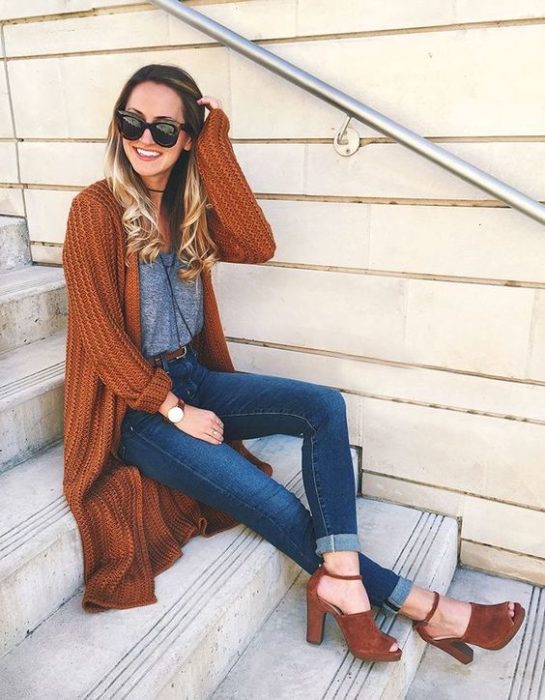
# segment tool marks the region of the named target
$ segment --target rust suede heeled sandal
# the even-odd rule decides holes
[[[520,628],[525,616],[525,609],[518,603],[514,603],[514,618],[509,615],[508,602],[487,605],[471,602],[471,614],[467,629],[461,637],[449,637],[435,638],[430,636],[424,628],[434,615],[440,600],[440,595],[434,591],[434,602],[429,612],[423,620],[413,622],[413,627],[426,642],[446,652],[465,665],[473,661],[473,649],[468,645],[470,644],[490,650],[499,650],[508,644]]]
[[[307,583],[307,641],[314,644],[321,644],[323,638],[326,612],[333,615],[343,634],[350,651],[355,657],[368,661],[395,661],[401,658],[402,650],[388,651],[397,640],[379,630],[376,626],[371,610],[349,614],[344,613],[339,607],[322,599],[317,593],[318,582],[322,576],[326,575],[341,579],[358,579],[363,580],[361,575],[341,575],[330,573],[322,563],[311,576]]]

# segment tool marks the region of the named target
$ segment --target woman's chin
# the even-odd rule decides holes
[[[164,167],[158,167],[158,164],[152,163],[150,162],[148,163],[140,161],[134,162],[131,161],[133,168],[139,175],[150,176],[159,176],[165,171]]]

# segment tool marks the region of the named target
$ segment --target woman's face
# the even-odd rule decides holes
[[[146,185],[158,189],[163,189],[167,182],[171,170],[183,150],[190,150],[192,139],[184,130],[180,130],[176,144],[170,148],[164,148],[156,143],[147,127],[141,137],[133,141],[121,137],[125,153],[135,171],[139,174]],[[136,85],[130,95],[125,107],[126,111],[134,111],[148,122],[152,122],[160,117],[169,117],[180,123],[184,122],[183,104],[178,94],[168,86],[149,81]],[[142,158],[137,151],[140,147],[157,155],[150,158]]]

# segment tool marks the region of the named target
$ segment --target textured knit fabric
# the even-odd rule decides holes
[[[190,282],[181,282],[177,276],[177,270],[187,267],[187,263],[181,261],[172,250],[168,253],[160,252],[156,260],[151,263],[139,260],[140,280],[140,312],[142,335],[142,353],[146,358],[166,351],[170,351],[187,344],[201,331],[203,323],[202,282],[200,276]]]
[[[64,409],[64,493],[77,523],[82,540],[85,588],[81,605],[86,612],[98,612],[111,608],[126,608],[155,603],[154,577],[174,563],[182,554],[181,547],[194,535],[210,536],[239,524],[233,517],[142,475],[136,466],[124,463],[117,454],[121,425],[127,406],[156,413],[172,387],[172,377],[159,366],[154,368],[142,355],[141,342],[138,253],[131,254],[126,267],[122,209],[104,179],[92,183],[73,198],[68,217],[63,256],[68,303]],[[228,137],[229,121],[224,111],[216,107],[209,114],[195,144],[198,167],[212,205],[207,214],[210,230],[221,251],[221,259],[226,262],[263,263],[275,254],[273,233],[241,170]],[[204,325],[195,342],[198,360],[211,370],[234,371],[222,327],[210,272],[202,274]],[[227,443],[269,475],[272,467],[256,457],[239,440]]]

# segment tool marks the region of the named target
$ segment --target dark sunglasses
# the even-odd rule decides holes
[[[172,147],[176,144],[180,130],[190,134],[192,131],[191,127],[184,123],[182,124],[173,121],[159,120],[149,123],[135,113],[123,110],[116,110],[116,120],[120,131],[123,137],[129,140],[135,140],[141,137],[148,126],[155,142],[159,145],[166,148]]]

